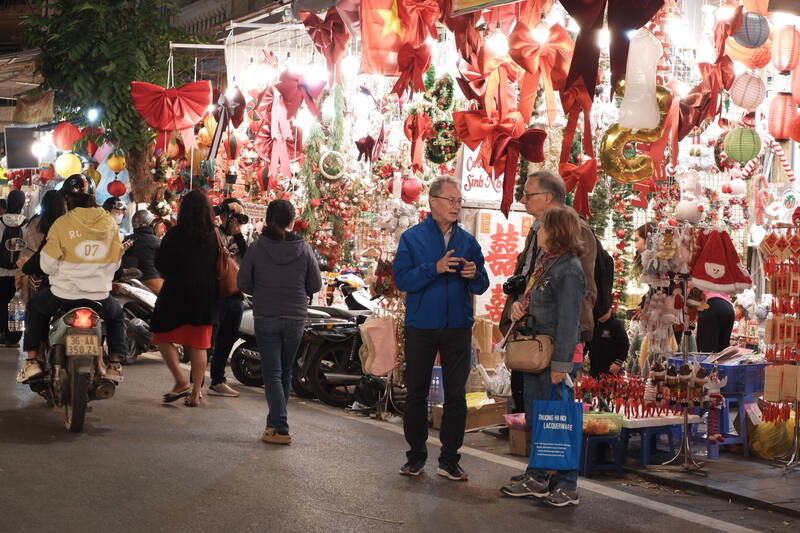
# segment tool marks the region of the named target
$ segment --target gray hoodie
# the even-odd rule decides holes
[[[308,298],[322,288],[322,282],[319,267],[315,256],[310,246],[300,237],[290,232],[286,241],[275,241],[263,235],[249,247],[240,267],[238,275],[238,285],[241,291],[253,296],[253,309],[255,317],[278,317],[303,318],[307,316]]]

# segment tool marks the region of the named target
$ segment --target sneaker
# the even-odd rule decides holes
[[[528,474],[524,473],[522,474],[516,475],[511,477],[510,480],[511,482],[515,482],[523,480],[527,478],[528,476]]]
[[[577,491],[567,491],[563,489],[557,489],[553,491],[541,501],[547,505],[555,507],[563,507],[571,505],[578,505],[580,502]]]
[[[123,379],[123,375],[122,366],[120,362],[111,362],[107,364],[105,374],[105,379],[109,380],[116,384],[120,384]]]
[[[539,482],[530,475],[525,474],[522,478],[509,484],[504,486],[500,489],[503,494],[513,497],[530,497],[541,498],[546,497],[550,494],[548,481]]]
[[[423,468],[425,463],[424,461],[409,461],[401,467],[399,472],[401,475],[412,476],[417,476],[423,472]]]
[[[290,445],[292,440],[291,437],[288,433],[284,434],[278,433],[275,428],[269,427],[264,430],[261,439],[262,441],[268,443],[275,444]]]
[[[468,481],[468,477],[464,470],[459,466],[457,462],[440,462],[436,473],[450,480],[457,481]]]
[[[19,383],[26,383],[32,379],[42,374],[43,370],[39,361],[35,359],[26,359],[22,367],[17,376],[16,381]]]
[[[216,384],[209,387],[209,394],[212,395],[228,397],[239,397],[241,393],[230,387],[225,381],[220,383]]]

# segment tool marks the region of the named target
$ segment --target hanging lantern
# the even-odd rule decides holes
[[[749,12],[743,15],[741,26],[733,37],[737,43],[747,48],[757,48],[765,43],[769,37],[770,30],[768,21],[765,17],[757,13]]]
[[[72,153],[64,153],[57,157],[54,165],[56,173],[63,178],[67,178],[75,174],[79,174],[82,169],[82,163],[79,157]]]
[[[796,104],[800,105],[800,68],[798,68],[793,72],[792,79],[792,84],[791,86],[793,98]]]
[[[211,135],[206,127],[202,127],[199,131],[197,137],[197,142],[199,146],[204,147],[212,145],[212,139]]]
[[[786,74],[795,69],[800,61],[800,34],[794,26],[782,26],[776,30],[773,40],[772,60],[775,67],[781,74]]]
[[[747,110],[755,109],[764,99],[766,95],[766,88],[764,82],[757,76],[749,72],[745,72],[736,78],[730,90],[730,97],[734,104]]]
[[[110,170],[116,174],[127,168],[127,164],[125,158],[120,155],[115,155],[108,158],[106,162]]]
[[[797,107],[790,93],[781,92],[776,94],[773,98],[770,104],[769,115],[769,132],[776,140],[781,141],[790,139],[790,124],[792,120],[797,114]]]
[[[725,152],[728,157],[744,164],[757,156],[761,149],[761,140],[757,132],[751,128],[735,128],[725,136],[724,147]]]
[[[798,114],[790,121],[788,131],[789,137],[800,144],[800,114]]]
[[[72,150],[74,143],[78,141],[81,137],[80,129],[68,122],[61,122],[55,126],[52,137],[54,145],[60,150],[65,151]]]
[[[224,144],[224,150],[229,160],[234,160],[238,159],[240,153],[244,142],[242,138],[237,133],[232,131],[225,135]]]
[[[108,184],[107,189],[108,193],[112,196],[117,197],[122,197],[126,193],[127,189],[126,185],[122,182],[116,179]]]

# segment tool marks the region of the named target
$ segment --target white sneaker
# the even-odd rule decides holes
[[[106,379],[118,385],[122,382],[123,378],[123,372],[121,363],[117,362],[111,362],[106,365],[105,378]]]
[[[223,382],[209,387],[209,394],[212,395],[228,397],[239,397],[240,393],[231,387],[225,382]]]
[[[26,359],[21,370],[19,372],[16,379],[17,383],[26,383],[33,378],[42,374],[43,370],[39,361],[35,359]]]

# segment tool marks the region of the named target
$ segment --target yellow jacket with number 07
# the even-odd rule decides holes
[[[109,213],[100,207],[86,208],[79,207],[70,211],[56,220],[47,234],[47,241],[41,252],[40,263],[42,271],[48,274],[52,293],[59,298],[72,300],[79,299],[103,300],[108,297],[114,275],[120,264],[123,251],[119,236],[118,227]]]

